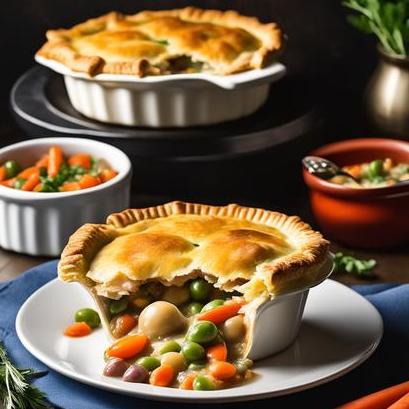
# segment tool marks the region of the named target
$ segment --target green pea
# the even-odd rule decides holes
[[[201,301],[206,300],[208,296],[211,289],[211,285],[207,282],[204,280],[200,278],[193,280],[190,284],[190,290],[191,298],[196,301]]]
[[[200,344],[204,344],[208,343],[212,341],[216,338],[218,334],[218,330],[217,326],[213,323],[209,321],[200,321],[192,326],[189,330],[186,338],[190,341],[195,342]]]
[[[19,189],[20,190],[26,181],[26,179],[22,178],[18,178],[14,183],[14,187],[15,189]]]
[[[109,306],[109,310],[112,315],[115,315],[124,311],[125,311],[128,305],[129,301],[127,297],[122,297],[121,299],[117,300],[112,300]]]
[[[198,371],[205,368],[207,364],[207,362],[203,360],[199,361],[197,361],[190,363],[188,368],[191,370],[196,371]]]
[[[189,304],[184,309],[184,314],[189,317],[197,314],[200,313],[204,305],[198,302],[193,302]]]
[[[213,309],[224,304],[225,302],[225,300],[221,299],[216,299],[211,301],[204,306],[201,311],[202,312],[208,311]]]
[[[203,375],[198,375],[195,379],[193,383],[193,389],[196,390],[203,390],[207,391],[212,390],[215,388],[213,382],[207,377]]]
[[[75,321],[78,322],[84,322],[88,324],[91,328],[97,328],[101,323],[100,317],[96,311],[90,308],[85,308],[78,310],[75,314]]]
[[[182,347],[181,351],[186,360],[190,362],[198,361],[204,358],[205,356],[205,349],[199,344],[195,342],[186,342]]]
[[[379,159],[377,160],[375,160],[369,163],[368,170],[368,176],[372,179],[383,175],[384,171],[383,167],[384,163],[384,161]]]
[[[7,178],[11,178],[16,176],[21,170],[21,166],[14,160],[9,160],[4,163],[4,166],[6,170],[6,174]]]
[[[146,370],[151,371],[152,371],[161,365],[160,361],[158,358],[151,356],[145,356],[147,357],[142,357],[139,359],[137,361],[138,364],[143,366]]]
[[[244,359],[237,359],[234,363],[238,373],[242,375],[250,368],[253,366],[253,361],[247,358],[242,358]]]
[[[179,352],[181,351],[181,347],[179,343],[173,340],[170,340],[165,343],[160,347],[159,352],[161,355],[166,353],[169,352]]]

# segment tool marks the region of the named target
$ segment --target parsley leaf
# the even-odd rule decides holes
[[[399,0],[395,1],[385,0],[344,0],[343,5],[357,13],[347,17],[349,22],[357,29],[367,34],[374,34],[387,52],[396,55],[407,56],[409,52],[409,0]]]
[[[372,278],[375,276],[372,270],[377,264],[376,260],[372,259],[367,260],[359,259],[351,255],[344,255],[341,251],[335,254],[334,262],[335,264],[335,271],[341,273],[346,273],[357,276],[361,278]]]

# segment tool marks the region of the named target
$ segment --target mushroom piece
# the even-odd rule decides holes
[[[139,317],[139,323],[138,327],[141,332],[152,339],[162,338],[181,331],[184,330],[187,324],[187,320],[175,305],[165,301],[157,301],[147,306],[141,313]]]

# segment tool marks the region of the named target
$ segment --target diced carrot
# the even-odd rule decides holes
[[[408,409],[409,407],[409,392],[406,394],[390,406],[389,405],[388,409]]]
[[[52,146],[54,147],[50,147],[49,152],[48,172],[48,176],[53,177],[55,177],[58,173],[61,166],[63,162],[63,155],[61,147],[57,146]]]
[[[193,384],[194,380],[196,377],[196,375],[190,374],[186,376],[185,376],[181,383],[180,382],[179,388],[185,390],[193,390]]]
[[[0,182],[6,180],[7,178],[7,174],[6,169],[3,165],[1,168],[0,166]]]
[[[40,177],[39,173],[33,173],[26,181],[23,185],[22,184],[21,190],[26,191],[32,191],[40,181]]]
[[[209,373],[215,378],[221,380],[226,380],[231,378],[235,376],[237,371],[236,367],[232,364],[228,362],[221,361],[217,361],[210,364],[209,369]]]
[[[33,167],[29,167],[20,172],[17,176],[17,178],[27,179],[34,174],[38,174],[39,176],[39,168],[35,167],[37,166],[31,166]]]
[[[49,156],[48,154],[44,154],[35,164],[35,166],[39,168],[43,167],[47,168],[48,166],[49,160]]]
[[[216,324],[219,324],[236,315],[240,309],[243,304],[235,301],[231,301],[217,307],[211,310],[198,314],[197,319],[202,320],[210,321]]]
[[[87,323],[83,322],[77,322],[75,323],[70,325],[65,329],[64,334],[64,335],[72,337],[80,337],[88,335],[92,332],[92,329]]]
[[[361,176],[362,168],[362,166],[358,164],[357,165],[353,165],[346,167],[348,173],[352,175],[353,177],[358,178]]]
[[[90,169],[91,167],[91,156],[88,154],[81,153],[70,156],[68,159],[68,164],[71,166],[79,166],[86,169]]]
[[[218,344],[210,346],[207,350],[207,356],[209,360],[224,361],[228,360],[227,359],[227,349],[225,344],[224,343],[222,344]]]
[[[1,185],[12,188],[17,179],[17,177],[13,177],[15,178],[12,178],[5,180],[1,182],[0,181],[0,185]]]
[[[116,176],[117,176],[118,172],[115,171],[111,169],[105,169],[101,171],[100,177],[102,181],[102,182],[106,182],[112,179]]]
[[[342,405],[335,409],[384,409],[393,404],[403,396],[409,392],[409,381],[389,387],[355,400]]]
[[[164,364],[155,369],[151,374],[149,381],[150,384],[158,386],[165,386],[163,387],[169,386],[172,382],[173,380],[175,375],[172,366]]]
[[[114,324],[112,330],[113,335],[117,338],[119,338],[129,333],[137,324],[137,320],[133,315],[129,314],[124,314],[115,318]]]
[[[129,335],[117,341],[107,349],[106,354],[111,357],[115,357],[125,359],[133,358],[142,351],[147,345],[149,341],[148,337],[144,335]]]
[[[101,182],[99,178],[97,177],[92,176],[88,174],[84,174],[86,175],[83,175],[79,182],[81,189],[84,189],[96,186],[100,184]]]
[[[36,192],[41,192],[43,187],[42,183],[38,183],[34,188],[33,191]]]
[[[59,191],[64,192],[72,191],[81,190],[81,187],[79,183],[77,182],[65,182],[64,184],[59,187]]]

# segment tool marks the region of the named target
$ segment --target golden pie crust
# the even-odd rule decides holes
[[[274,23],[263,24],[255,18],[241,15],[234,11],[204,10],[192,7],[180,9],[159,11],[143,11],[133,15],[125,15],[114,12],[87,21],[68,29],[49,30],[46,35],[48,40],[37,53],[38,56],[57,61],[74,71],[87,73],[92,76],[100,73],[125,74],[140,76],[172,73],[172,64],[182,57],[188,58],[193,64],[201,63],[201,71],[224,75],[263,67],[282,46],[282,36],[280,28]]]
[[[222,290],[229,291],[238,290],[250,301],[261,295],[273,296],[300,285],[307,285],[317,280],[321,267],[327,259],[329,251],[329,242],[296,216],[288,216],[277,212],[235,205],[217,206],[180,202],[172,202],[163,205],[141,209],[131,209],[109,216],[106,224],[86,224],[74,233],[63,251],[58,268],[59,277],[65,281],[79,281],[96,295],[117,299],[138,290],[139,286],[150,281],[158,281],[165,285],[182,285],[187,281],[200,275]]]

